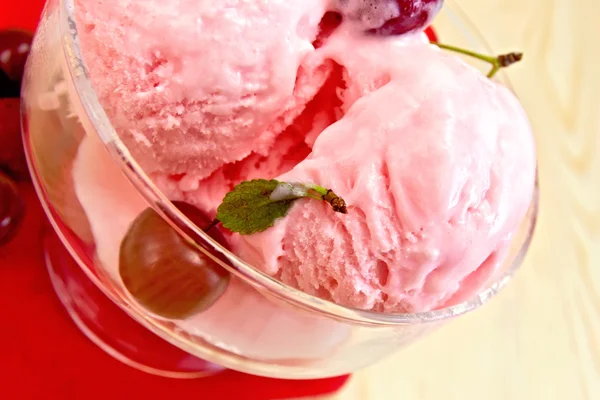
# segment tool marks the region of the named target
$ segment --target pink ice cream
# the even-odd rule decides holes
[[[77,8],[81,42],[91,79],[101,101],[114,126],[132,152],[148,173],[175,175],[180,179],[184,176],[184,187],[194,186],[194,181],[207,177],[225,164],[239,161],[253,154],[266,155],[278,134],[295,119],[326,79],[332,65],[325,63],[317,63],[310,57],[325,5],[322,0],[286,1],[219,1],[173,0],[163,2],[128,0],[107,0],[102,2],[78,1]]]
[[[101,2],[82,2],[78,16],[84,57],[93,83],[113,125],[135,157],[172,200],[184,200],[213,213],[227,191],[241,180],[261,177],[315,183],[332,189],[349,204],[349,215],[336,214],[320,201],[298,201],[287,216],[263,233],[232,238],[232,250],[255,267],[303,291],[346,306],[386,312],[427,311],[467,299],[481,289],[503,261],[508,245],[532,199],[535,170],[534,146],[528,120],[514,95],[453,56],[425,43],[422,35],[383,38],[366,36],[345,23],[338,27],[328,10],[331,1],[224,1],[172,0],[164,3],[112,0]],[[81,202],[92,220],[98,197]],[[103,255],[116,251],[108,241]]]
[[[465,300],[480,290],[502,263],[511,238],[529,207],[535,178],[535,159],[533,139],[527,119],[518,101],[509,90],[491,81],[458,59],[430,45],[399,46],[395,43],[349,37],[341,31],[325,49],[338,63],[347,67],[351,104],[343,118],[323,131],[316,141],[309,157],[278,179],[293,182],[314,182],[332,189],[349,203],[348,215],[335,214],[325,202],[299,200],[285,219],[279,219],[274,228],[261,233],[237,238],[234,250],[243,258],[284,282],[308,293],[351,307],[389,312],[413,312],[433,309]],[[359,91],[370,81],[380,80],[390,81],[375,91],[357,96],[352,89]]]

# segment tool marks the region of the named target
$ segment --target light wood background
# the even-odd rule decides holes
[[[497,51],[524,50],[526,57],[521,65],[511,67],[509,75],[533,122],[538,147],[541,185],[541,213],[536,236],[527,260],[511,285],[487,306],[450,324],[420,342],[374,366],[356,374],[344,391],[331,400],[600,400],[600,23],[600,1],[589,0],[456,0]]]

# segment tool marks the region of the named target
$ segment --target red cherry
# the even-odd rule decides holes
[[[0,144],[0,170],[6,172],[16,179],[27,179],[28,173],[21,139],[19,99],[20,93],[20,87],[26,60],[29,53],[32,37],[30,33],[18,30],[5,30],[0,32]]]
[[[0,173],[0,244],[3,244],[9,241],[16,233],[24,214],[24,203],[21,197],[17,186],[9,177],[2,173]]]
[[[0,98],[0,169],[8,174],[15,179],[22,180],[28,178],[28,169],[26,163],[21,136],[20,121],[20,103],[18,98]]]
[[[443,5],[443,0],[338,0],[342,14],[353,20],[361,22],[367,32],[380,35],[400,35],[416,31],[425,29],[437,14]]]
[[[33,36],[29,32],[17,30],[6,30],[0,32],[0,69],[2,69],[11,80],[18,81],[22,80],[26,60],[28,56],[30,49]]]
[[[120,252],[119,271],[125,287],[138,302],[152,312],[163,317],[173,319],[184,319],[209,308],[226,290],[230,277],[229,273],[213,260],[188,242],[152,209],[148,208],[136,218],[121,244]],[[211,220],[199,210],[188,204],[179,202],[174,204],[195,223],[202,227],[208,226]],[[216,235],[215,240],[224,242],[224,237],[211,228],[210,235]]]
[[[9,98],[19,98],[20,94],[20,81],[13,80],[0,68],[0,99]]]

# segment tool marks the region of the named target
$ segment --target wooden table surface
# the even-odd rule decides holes
[[[595,400],[600,399],[600,54],[600,26],[597,21],[600,16],[600,1],[590,0],[456,0],[494,47],[500,51],[522,48],[527,56],[521,65],[511,67],[509,75],[532,121],[538,146],[541,187],[541,210],[537,233],[525,263],[509,287],[485,307],[453,322],[420,342],[357,374],[343,392],[330,400]]]

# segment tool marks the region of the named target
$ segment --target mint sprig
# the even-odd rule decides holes
[[[249,181],[245,181],[237,185],[232,191],[227,194],[218,208],[216,219],[222,223],[224,227],[231,231],[246,235],[264,231],[273,226],[276,220],[286,216],[294,202],[301,198],[310,198],[327,202],[335,212],[347,214],[347,208],[344,200],[329,189],[316,185],[282,182],[275,180],[256,179]]]

